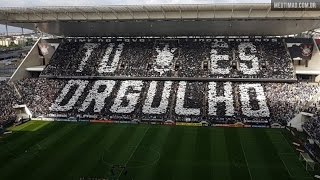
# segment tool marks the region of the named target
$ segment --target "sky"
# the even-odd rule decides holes
[[[200,4],[223,3],[270,3],[271,0],[0,0],[0,7],[23,7],[46,6],[92,6],[115,5],[141,5],[162,4]],[[21,32],[20,28],[9,27],[8,30],[10,32]],[[5,33],[5,26],[0,25],[0,33]]]

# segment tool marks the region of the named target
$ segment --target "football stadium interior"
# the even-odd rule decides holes
[[[320,28],[320,11],[296,10],[273,10],[270,4],[253,4],[123,5],[114,6],[44,7],[0,7],[0,24],[26,28],[52,35],[38,39],[11,77],[0,82],[0,180],[25,179],[106,180],[113,179],[157,180],[182,179],[251,180],[304,180],[317,178],[319,173],[320,151],[320,41],[317,36],[302,34]]]

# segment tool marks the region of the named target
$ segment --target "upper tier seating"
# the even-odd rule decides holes
[[[160,77],[167,78],[172,77],[177,78],[237,78],[241,79],[246,78],[253,79],[295,79],[292,62],[286,50],[282,39],[277,39],[181,39],[177,40],[145,39],[142,43],[141,41],[129,42],[83,42],[65,41],[60,44],[50,62],[42,73],[42,75],[53,76],[86,76],[141,77]]]

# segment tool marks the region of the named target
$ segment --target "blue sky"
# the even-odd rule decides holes
[[[90,6],[113,5],[135,5],[140,4],[138,5],[163,4],[198,4],[221,3],[270,3],[271,0],[0,0],[0,7],[22,7],[45,6]],[[20,28],[9,27],[9,32],[21,32]],[[0,25],[0,33],[4,33],[6,28],[2,25]]]

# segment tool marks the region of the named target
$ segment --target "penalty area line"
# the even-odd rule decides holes
[[[240,141],[242,152],[243,152],[247,167],[250,177],[251,180],[253,179],[251,173],[250,166],[249,168],[248,162],[246,156],[246,154],[243,147],[241,138],[240,137]]]
[[[295,153],[295,152],[292,146],[285,136],[284,136],[282,132],[280,132],[282,136],[282,139],[283,137],[288,147],[289,146],[290,147],[293,153]],[[299,161],[303,168],[304,170],[304,165],[299,159]],[[310,175],[311,178],[312,176],[308,170],[307,173],[307,174]]]
[[[283,160],[281,156],[282,155],[279,155],[280,159],[281,159],[282,163],[286,169],[290,177],[293,177],[285,162]]]

